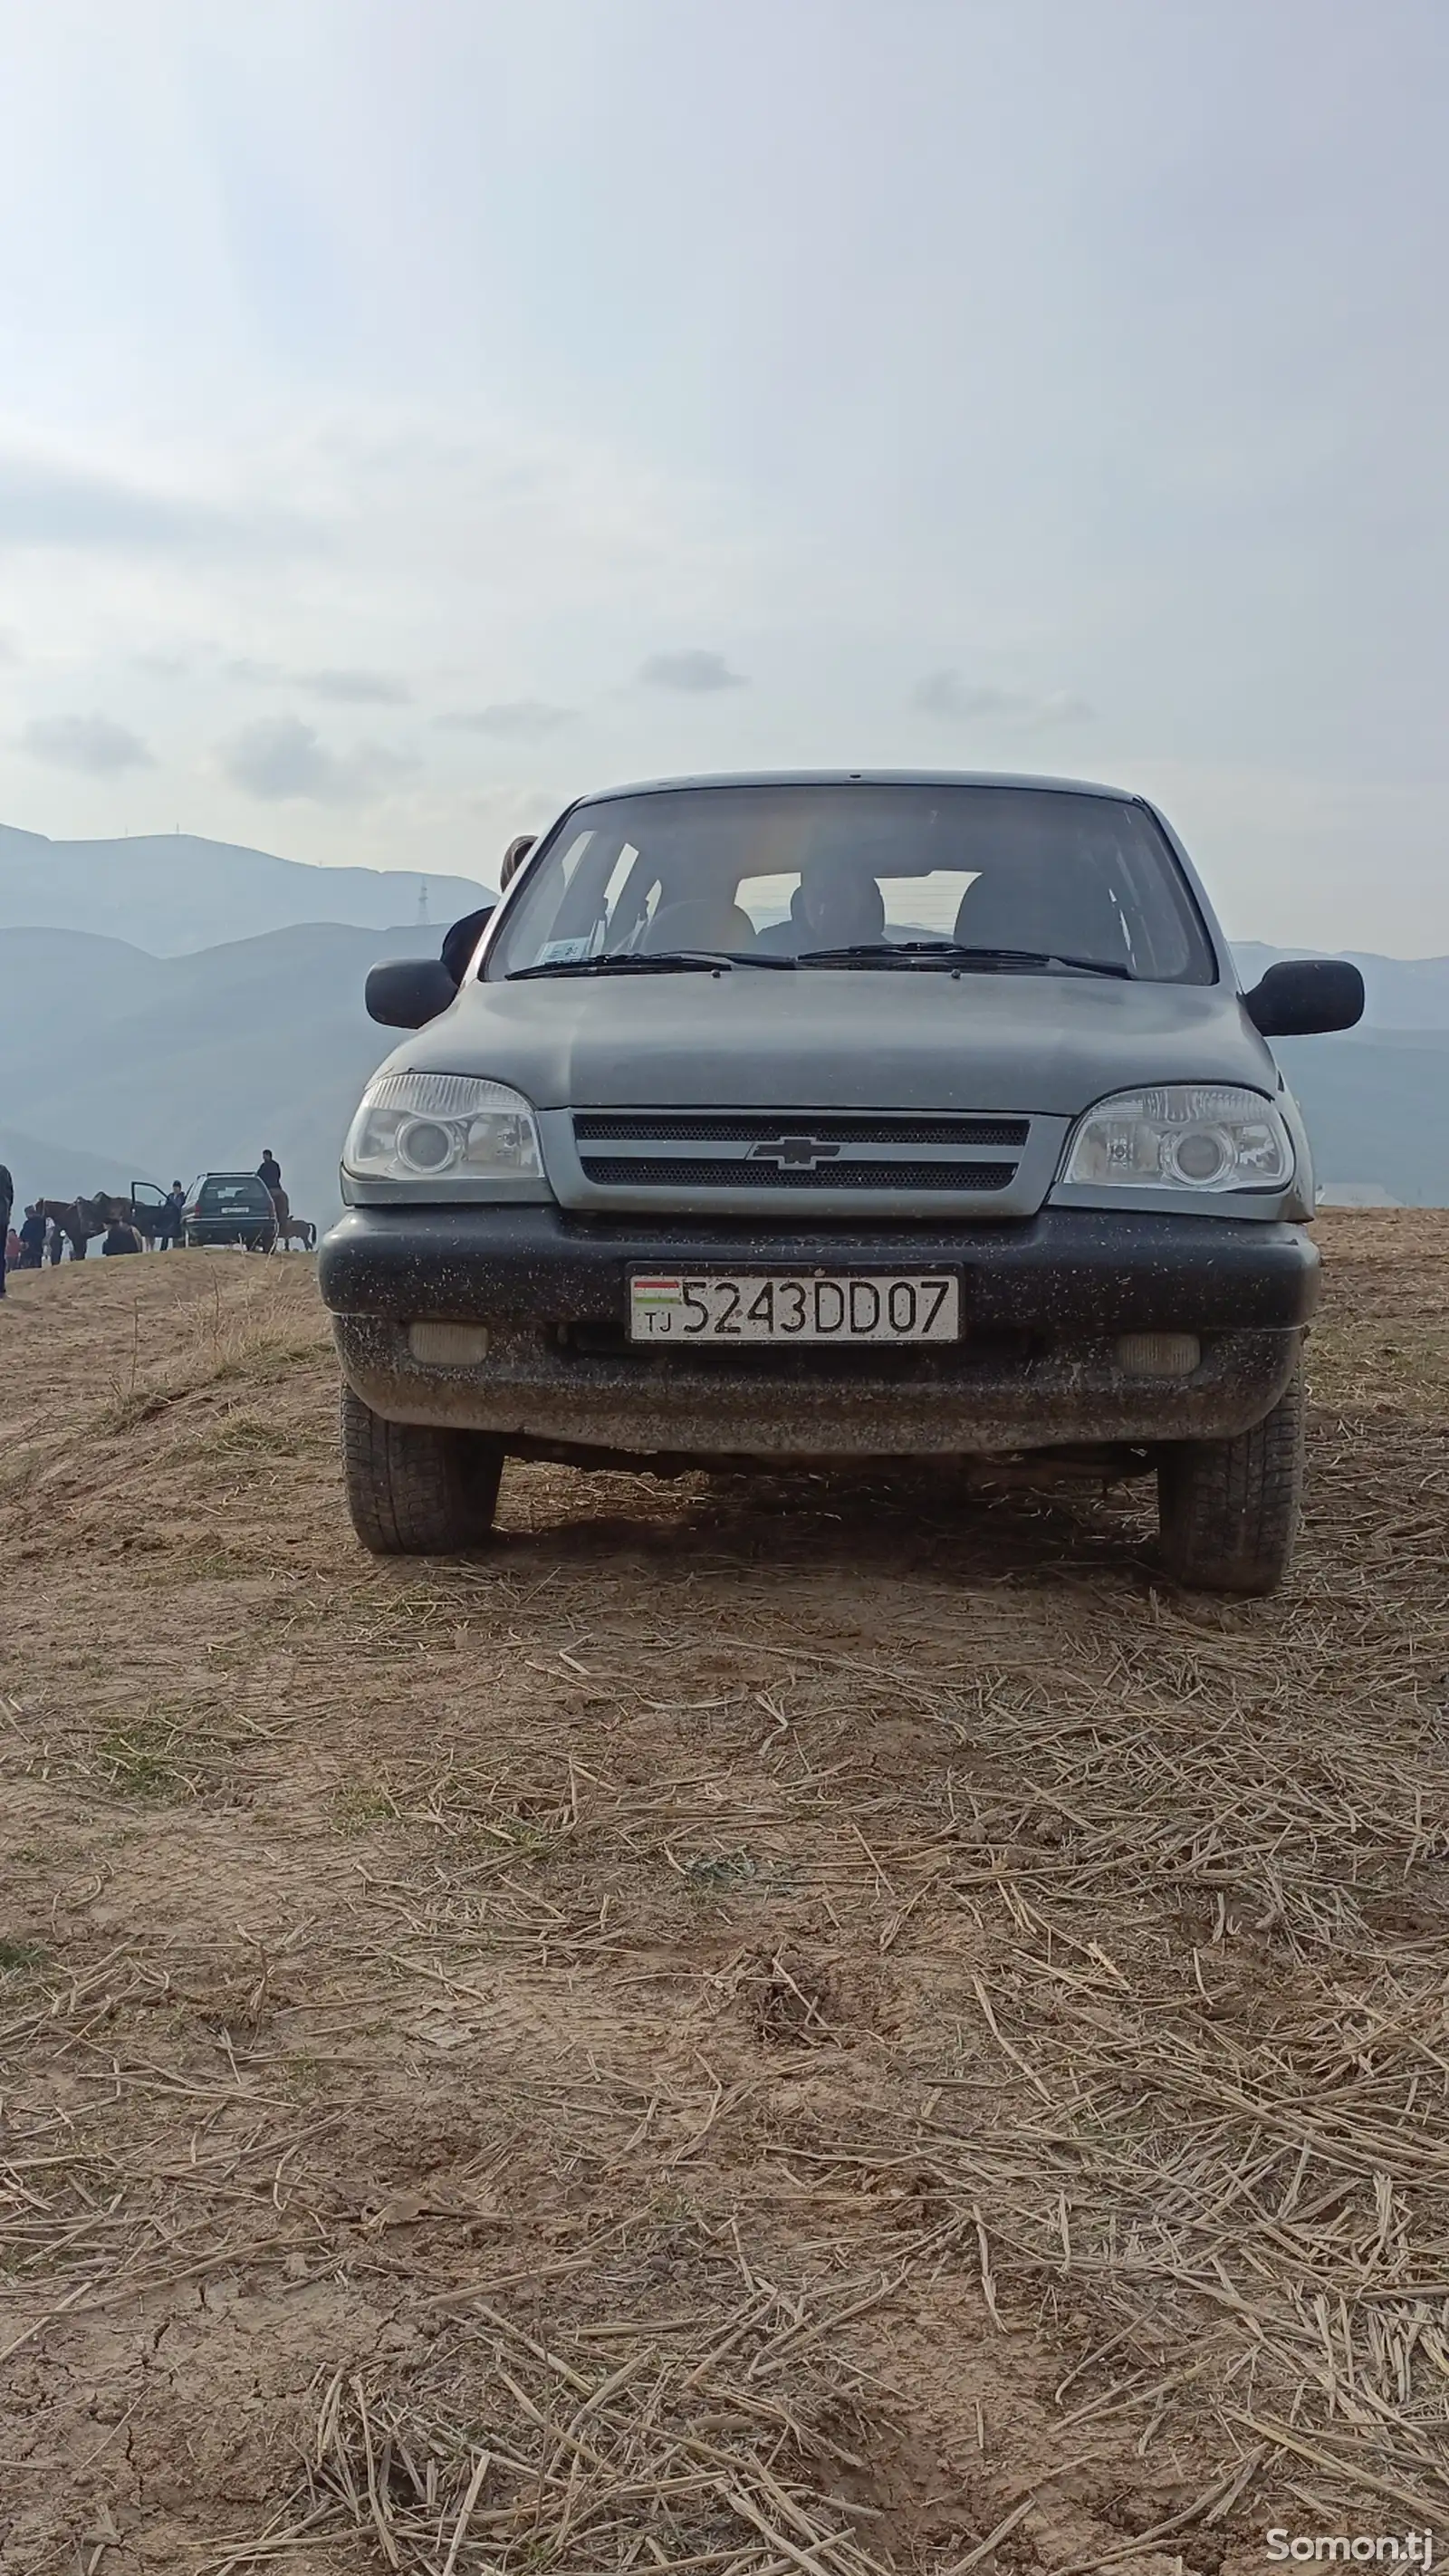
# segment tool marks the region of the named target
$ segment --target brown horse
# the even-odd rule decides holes
[[[70,1202],[57,1202],[43,1199],[38,1204],[40,1214],[54,1221],[69,1240],[73,1260],[85,1259],[88,1241],[104,1233],[111,1221],[108,1211],[112,1203],[106,1200],[78,1197]]]
[[[144,1220],[147,1214],[154,1220],[154,1211],[139,1211],[131,1199],[117,1194],[98,1194],[93,1205],[102,1222],[102,1230],[116,1224],[132,1227],[142,1238],[149,1250],[153,1232]]]
[[[99,1194],[94,1203],[103,1214],[106,1224],[117,1223],[130,1226],[140,1235],[147,1250],[152,1249],[169,1224],[169,1208],[167,1203],[130,1196]]]
[[[303,1250],[312,1250],[316,1245],[317,1229],[311,1221],[293,1214],[286,1188],[280,1184],[269,1192],[276,1219],[276,1233],[271,1249],[290,1248],[295,1240]]]

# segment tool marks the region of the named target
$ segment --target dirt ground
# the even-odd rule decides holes
[[[727,2570],[758,2576],[1258,2568],[1269,2524],[1306,2534],[1449,2527],[1449,1214],[1325,1217],[1328,1307],[1310,1347],[1314,1408],[1307,1530],[1291,1586],[1275,1602],[1233,1606],[1179,1595],[1155,1576],[1140,1498],[970,1500],[940,1481],[640,1479],[510,1467],[496,1548],[470,1562],[376,1566],[351,1541],[334,1462],[335,1373],[308,1263],[191,1253],[20,1278],[0,1320],[0,2565],[21,2573]]]

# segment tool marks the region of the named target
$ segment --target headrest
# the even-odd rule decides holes
[[[694,948],[748,951],[755,946],[756,933],[749,915],[730,900],[722,897],[703,896],[665,903],[653,917],[641,945],[645,953]]]

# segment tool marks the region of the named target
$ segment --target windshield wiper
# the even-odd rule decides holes
[[[802,953],[796,962],[802,966],[841,966],[889,967],[903,961],[913,967],[918,961],[929,966],[982,968],[988,971],[997,967],[1059,967],[1125,980],[1134,980],[1127,965],[1068,953],[999,946],[977,946],[944,940],[940,941],[874,942]]]
[[[735,965],[794,965],[793,959],[757,958],[744,952],[683,950],[633,953],[605,953],[591,958],[549,961],[512,971],[503,980],[619,974],[701,971],[712,972]]]

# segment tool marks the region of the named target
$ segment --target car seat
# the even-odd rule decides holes
[[[797,885],[791,897],[788,917],[781,922],[768,925],[758,932],[756,943],[758,950],[767,954],[794,956],[802,948],[811,945],[811,937],[803,917],[803,886]]]
[[[986,869],[970,885],[958,906],[954,938],[966,946],[1017,948],[1056,954],[1082,955],[1108,962],[1128,963],[1120,913],[1105,882],[1089,861],[1044,862],[1038,857],[1023,854]]]
[[[826,864],[806,870],[802,876],[798,945],[799,951],[876,943],[884,939],[886,915],[882,891],[874,878],[858,868]]]
[[[749,952],[756,947],[756,933],[749,915],[728,897],[705,895],[664,902],[650,921],[640,945],[642,953],[656,953],[684,949],[705,949]]]

